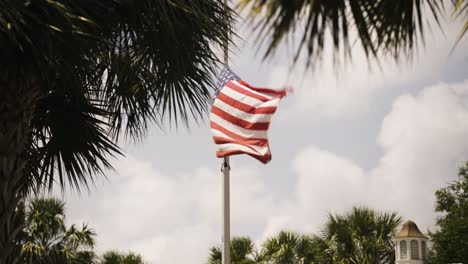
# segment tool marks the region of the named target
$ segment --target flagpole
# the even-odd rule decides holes
[[[223,226],[222,249],[222,264],[231,264],[230,255],[230,177],[229,179],[230,174],[230,170],[229,157],[224,157],[222,168],[223,176],[223,190],[222,194],[223,202]]]
[[[231,264],[230,243],[230,163],[229,156],[224,157],[222,168],[223,178],[222,182],[223,186],[222,196],[223,225],[222,248],[222,264]],[[229,33],[227,33],[224,45],[224,63],[227,67],[229,60],[228,56],[229,54],[228,44],[229,42]],[[229,13],[228,4],[228,0],[224,0],[224,6],[225,16],[226,22],[228,19],[228,11]]]

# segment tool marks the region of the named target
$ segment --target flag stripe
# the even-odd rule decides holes
[[[245,146],[242,144],[232,143],[228,143],[226,144],[222,144],[218,145],[218,151],[221,152],[229,151],[234,150],[242,150],[243,152],[262,156],[270,152],[268,148],[264,149],[259,149],[260,151],[255,150],[250,147]]]
[[[250,85],[242,80],[238,80],[240,81],[236,82],[243,86],[252,91],[259,92],[265,96],[270,95],[277,97],[279,96],[281,98],[285,96],[287,91],[283,90],[278,91],[276,90],[266,88],[262,88],[254,87]]]
[[[229,113],[234,116],[241,119],[252,122],[270,122],[272,117],[272,114],[253,114],[247,113],[236,108],[220,100],[216,100],[214,104],[213,105],[224,111]]]
[[[235,144],[241,145],[250,149],[256,153],[258,154],[259,153],[264,154],[269,152],[269,147],[267,146],[261,146],[251,145],[246,142],[241,143],[227,138],[218,137],[214,137],[214,139],[215,143],[221,146],[222,145],[223,146]]]
[[[271,106],[265,107],[259,107],[257,108],[238,101],[237,101],[231,97],[223,93],[219,93],[216,101],[221,101],[235,108],[247,113],[254,114],[274,114],[276,110],[276,107]]]
[[[246,154],[254,158],[255,158],[263,163],[268,163],[271,159],[271,154],[269,153],[265,155],[261,155],[248,153],[244,152],[241,150],[231,150],[229,151],[218,151],[217,150],[216,155],[218,158],[222,158],[228,156],[243,154]]]
[[[227,86],[222,89],[221,93],[225,94],[232,98],[236,99],[237,101],[245,103],[251,106],[258,107],[277,106],[282,97],[278,95],[279,96],[272,97],[272,99],[266,100],[262,100],[255,97],[252,97],[240,92],[243,89],[233,89]]]
[[[271,159],[271,155],[267,136],[267,132],[272,118],[282,97],[286,95],[286,91],[277,91],[264,88],[256,88],[239,79],[238,76],[231,72],[226,68],[220,77],[218,83],[219,90],[211,108],[210,119],[210,126],[217,149],[216,153],[217,157],[223,157],[240,154],[247,154],[266,164]]]
[[[213,106],[211,112],[216,115],[222,118],[226,121],[237,126],[241,127],[245,129],[254,130],[267,130],[269,126],[269,122],[249,122],[234,116],[215,106]]]
[[[261,106],[265,102],[256,98],[252,97],[249,96],[239,92],[227,86],[226,86],[219,92],[226,95],[234,99],[239,102],[241,102],[250,106],[255,107]]]
[[[246,138],[238,135],[213,122],[210,122],[211,129],[214,136],[222,136],[233,139],[239,142],[248,142],[253,145],[263,146],[268,144],[268,141],[264,138]]]
[[[218,124],[219,125],[232,132],[244,138],[250,138],[267,139],[267,131],[265,130],[251,130],[240,127],[233,124],[229,122],[224,121],[224,119],[212,113],[210,116],[211,121]]]
[[[254,98],[258,100],[263,102],[267,102],[271,100],[271,98],[268,98],[254,91],[249,89],[246,87],[241,85],[236,82],[232,81],[227,83],[226,86],[235,91],[249,97]]]
[[[264,139],[246,139],[242,138],[242,139],[236,135],[228,131],[225,133],[222,131],[220,131],[224,129],[219,130],[214,127],[212,127],[212,131],[213,137],[216,143],[216,138],[222,138],[230,140],[237,142],[242,142],[246,144],[258,146],[268,146],[268,141]],[[234,137],[231,136],[234,135]]]

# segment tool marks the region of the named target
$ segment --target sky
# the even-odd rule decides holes
[[[292,85],[294,93],[283,99],[270,127],[269,137],[273,160],[266,166],[247,156],[231,157],[231,236],[250,236],[258,244],[282,230],[317,234],[329,213],[343,213],[355,206],[367,206],[378,210],[398,212],[405,220],[414,220],[423,232],[435,229],[434,192],[456,179],[458,168],[468,157],[468,36],[450,53],[461,25],[461,21],[444,21],[444,34],[436,28],[429,32],[425,47],[420,47],[411,62],[396,63],[388,58],[381,58],[381,67],[370,67],[358,45],[352,48],[353,61],[338,68],[333,67],[330,47],[326,47],[324,60],[313,69],[304,70],[302,63],[291,69],[292,49],[286,45],[271,59],[263,62],[261,53],[256,52],[256,44],[245,25],[237,27],[243,40],[237,39],[237,47],[231,51],[230,66],[241,78],[255,86],[278,88]],[[97,232],[97,251],[118,250],[139,252],[150,264],[206,263],[210,247],[221,244],[221,160],[216,158],[206,114],[206,119],[198,123],[192,122],[189,129],[171,127],[162,132],[155,125],[142,142],[127,142],[124,146],[126,156],[114,160],[115,173],[109,172],[106,179],[99,179],[89,193],[66,192],[62,197],[67,203],[67,223],[77,224],[86,223]]]

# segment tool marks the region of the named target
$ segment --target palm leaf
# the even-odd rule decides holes
[[[357,37],[367,57],[377,58],[383,53],[399,58],[403,54],[409,56],[419,39],[424,40],[424,25],[429,19],[433,19],[438,23],[443,7],[442,2],[438,0],[353,0],[341,1],[319,0],[310,1],[306,0],[241,0],[239,6],[241,10],[250,10],[250,21],[257,23],[255,29],[261,44],[267,42],[267,49],[264,54],[264,58],[271,56],[281,43],[293,38],[296,31],[301,35],[299,44],[295,46],[296,50],[295,63],[299,58],[301,54],[305,54],[307,66],[322,57],[326,40],[330,37],[337,58],[351,56],[350,52],[353,41],[351,33],[356,32]],[[422,12],[427,6],[430,12]]]
[[[453,0],[454,4],[455,15],[458,17],[462,16],[465,20],[465,22],[462,27],[458,36],[454,47],[460,42],[468,31],[468,1],[464,0],[456,0],[458,1],[454,1]]]
[[[103,174],[107,169],[111,169],[110,158],[122,154],[117,145],[123,131],[128,139],[141,139],[152,123],[161,127],[168,122],[188,124],[189,118],[201,119],[211,103],[212,77],[219,61],[214,52],[214,47],[227,45],[232,23],[232,10],[224,10],[224,4],[214,0],[177,0],[155,1],[106,0],[100,1],[40,0],[36,1],[0,1],[0,68],[5,69],[0,76],[0,81],[22,80],[40,93],[31,124],[33,131],[27,151],[29,183],[51,187],[57,182],[63,188],[67,182],[74,187],[87,186],[94,181],[94,175]]]

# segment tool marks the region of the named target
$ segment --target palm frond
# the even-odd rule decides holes
[[[320,58],[323,54],[326,39],[330,37],[337,58],[351,56],[350,51],[354,40],[350,39],[355,32],[360,43],[367,57],[377,59],[382,53],[391,55],[398,59],[402,55],[409,56],[419,39],[424,40],[424,26],[428,20],[433,19],[438,23],[439,18],[442,14],[443,4],[438,0],[354,0],[340,1],[318,0],[311,1],[305,0],[242,0],[239,6],[241,10],[250,9],[250,21],[256,23],[256,30],[260,43],[268,42],[264,58],[271,56],[281,43],[287,41],[289,37],[293,38],[297,31],[301,36],[299,44],[295,46],[296,54],[294,61],[298,60],[301,54],[306,54],[307,67]],[[430,12],[423,12],[427,6]]]
[[[394,234],[402,219],[394,212],[389,213],[376,211],[369,208],[361,207],[355,207],[343,215],[334,215],[330,214],[323,231],[323,237],[327,243],[336,263],[342,260],[349,263],[387,263],[391,262],[394,255],[394,246],[392,240]]]
[[[162,127],[165,121],[188,124],[188,118],[202,119],[211,101],[212,77],[219,61],[214,52],[213,46],[226,46],[232,30],[232,10],[226,10],[221,2],[213,0],[122,1],[106,0],[101,1],[40,0],[36,1],[0,1],[0,58],[0,68],[6,69],[2,76],[18,76],[34,84],[31,88],[40,92],[40,96],[31,124],[33,131],[28,157],[31,162],[27,167],[31,182],[38,185],[44,184],[51,188],[56,182],[63,188],[67,182],[74,187],[87,186],[94,181],[94,176],[111,168],[110,157],[122,154],[117,146],[122,130],[129,139],[141,139],[152,123]]]
[[[24,263],[65,263],[88,264],[95,260],[95,254],[92,252],[95,244],[95,232],[84,224],[81,229],[73,225],[67,228],[64,221],[65,217],[65,205],[63,201],[55,198],[33,198],[29,203],[25,213],[25,228],[20,242],[22,246],[21,255]]]
[[[468,1],[464,0],[455,0],[453,1],[454,5],[454,10],[456,18],[457,17],[462,17],[466,20],[462,27],[456,41],[455,46],[460,42],[468,31]]]

